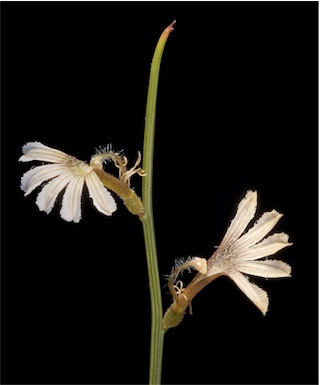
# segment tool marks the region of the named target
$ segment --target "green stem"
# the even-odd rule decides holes
[[[144,215],[140,217],[143,227],[149,279],[151,306],[151,318],[152,316],[151,331],[150,359],[149,376],[149,384],[156,385],[161,384],[161,378],[163,347],[164,331],[162,327],[163,312],[161,291],[159,274],[154,226],[152,198],[153,163],[155,127],[156,105],[159,73],[162,54],[168,37],[173,28],[175,21],[165,29],[160,37],[154,52],[150,73],[146,110],[144,141],[143,154],[143,168],[148,175],[142,179],[142,200],[144,208]]]
[[[151,328],[150,358],[149,375],[149,385],[157,385],[161,384],[162,359],[163,351],[163,342],[164,332],[162,326],[163,313],[162,306],[161,289],[160,285],[155,242],[154,228],[152,219],[149,215],[141,218],[143,226],[147,259],[150,292],[151,304],[151,315],[152,319]]]

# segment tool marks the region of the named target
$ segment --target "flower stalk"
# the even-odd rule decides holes
[[[143,155],[143,169],[146,173],[146,177],[143,178],[142,185],[142,201],[144,209],[144,215],[140,216],[143,228],[144,237],[148,270],[151,305],[151,335],[150,356],[149,379],[149,384],[157,385],[161,383],[162,360],[164,331],[162,327],[162,321],[163,315],[161,291],[157,255],[153,215],[152,191],[153,173],[154,144],[155,130],[156,104],[160,65],[164,48],[167,40],[173,29],[174,21],[164,30],[159,39],[155,49],[152,61],[150,73],[146,109],[144,138]]]

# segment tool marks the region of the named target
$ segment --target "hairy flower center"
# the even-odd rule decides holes
[[[231,248],[226,248],[228,249],[223,250],[220,252],[216,253],[216,254],[211,263],[208,260],[208,265],[210,264],[211,265],[209,269],[214,267],[214,270],[225,271],[227,271],[233,268],[236,256],[235,254],[235,250]]]
[[[91,172],[94,169],[86,163],[74,157],[70,157],[70,159],[65,163],[67,167],[69,167],[72,172],[73,173],[78,176],[84,176]]]

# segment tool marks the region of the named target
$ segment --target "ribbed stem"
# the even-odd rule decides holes
[[[155,128],[156,104],[159,74],[160,66],[162,55],[168,37],[173,28],[175,21],[165,29],[160,37],[154,52],[150,73],[147,99],[143,153],[143,167],[147,175],[143,178],[142,185],[142,200],[144,208],[144,215],[140,217],[143,226],[149,279],[151,306],[151,318],[152,316],[151,331],[150,359],[149,376],[149,385],[159,385],[161,382],[161,378],[164,332],[162,326],[163,310],[157,255],[153,215],[152,193],[153,171],[154,145]]]
[[[164,332],[162,326],[163,313],[161,291],[157,258],[155,237],[153,221],[149,214],[141,218],[143,226],[147,259],[151,305],[151,315],[152,319],[151,330],[150,355],[149,378],[149,385],[157,385],[161,384],[162,359],[163,351],[163,342]]]

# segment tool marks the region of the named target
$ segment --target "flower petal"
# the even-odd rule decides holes
[[[242,260],[254,260],[258,259],[275,254],[275,253],[284,248],[293,244],[288,242],[289,236],[284,233],[276,233],[264,239],[264,240],[259,243],[240,252],[238,258]]]
[[[256,285],[251,283],[244,275],[239,272],[235,271],[227,274],[231,278],[239,288],[253,303],[265,316],[268,309],[269,302],[267,293],[262,289]]]
[[[266,260],[264,261],[251,261],[243,262],[237,265],[238,270],[246,274],[268,278],[272,278],[291,277],[291,266],[279,260]]]
[[[77,223],[81,220],[81,197],[83,189],[84,181],[84,176],[80,176],[74,178],[68,185],[64,194],[62,202],[62,207],[60,213],[61,217],[67,221],[73,221]]]
[[[41,211],[45,211],[48,215],[50,213],[53,207],[55,202],[58,195],[75,176],[72,174],[64,173],[59,176],[46,184],[38,195],[36,203]]]
[[[29,170],[22,176],[21,181],[21,188],[25,193],[25,197],[29,194],[38,186],[45,181],[55,177],[63,173],[67,168],[63,165],[58,165],[54,164],[52,165],[48,165],[38,166]]]
[[[94,206],[102,213],[109,216],[114,212],[117,208],[115,201],[111,194],[104,186],[98,177],[95,172],[89,172],[86,177],[86,182],[91,199],[92,198]]]
[[[71,156],[59,150],[46,146],[39,142],[29,142],[23,146],[22,150],[23,154],[18,160],[24,162],[36,160],[54,163],[63,163],[73,158]]]
[[[248,191],[244,199],[241,200],[238,206],[237,212],[233,220],[232,220],[220,245],[220,247],[225,248],[229,244],[234,242],[245,230],[251,220],[254,216],[256,210],[257,202],[257,192]]]
[[[247,230],[249,231],[241,237],[233,244],[236,249],[246,248],[251,246],[257,243],[267,235],[272,229],[283,215],[279,213],[275,210],[271,210],[273,211],[264,213],[251,229]]]

